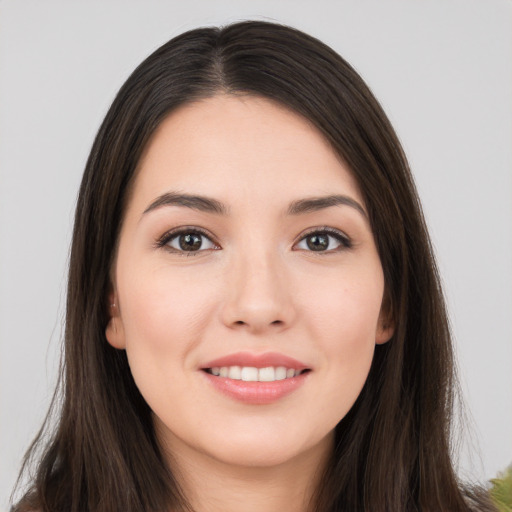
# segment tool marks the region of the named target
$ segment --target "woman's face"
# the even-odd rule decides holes
[[[184,106],[172,113],[159,127],[142,157],[122,226],[113,276],[111,319],[106,332],[110,344],[126,351],[135,383],[152,410],[160,441],[174,453],[192,453],[215,461],[240,466],[272,466],[329,449],[334,428],[355,402],[367,378],[376,343],[386,342],[393,332],[381,314],[384,286],[383,273],[360,192],[354,178],[323,137],[307,120],[268,99],[220,95]]]

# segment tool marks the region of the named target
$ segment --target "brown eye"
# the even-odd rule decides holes
[[[167,239],[160,245],[164,245],[177,252],[198,252],[210,249],[216,249],[217,247],[207,236],[199,232],[193,231],[183,231],[179,233],[175,233],[165,238]]]
[[[202,244],[202,236],[194,233],[189,234],[183,234],[178,237],[178,241],[180,249],[187,251],[196,251],[200,249]]]
[[[305,236],[297,243],[296,248],[302,250],[316,252],[335,252],[350,248],[352,245],[350,239],[341,232],[332,229],[326,230],[322,230],[311,232]]]
[[[329,239],[328,235],[322,234],[314,234],[309,236],[305,239],[308,248],[313,251],[323,251],[328,249],[329,245]]]

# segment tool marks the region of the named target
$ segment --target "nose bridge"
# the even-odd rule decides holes
[[[293,316],[293,308],[289,290],[286,285],[284,261],[276,249],[271,247],[257,246],[252,244],[248,250],[237,252],[232,259],[227,273],[226,288],[226,299],[223,312],[224,322],[230,327],[244,328],[254,332],[270,329],[284,328],[291,323]]]

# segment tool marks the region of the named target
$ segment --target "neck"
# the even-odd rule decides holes
[[[203,453],[199,453],[188,447],[180,446],[179,450],[169,448],[169,456],[170,466],[193,512],[281,512],[286,509],[296,512],[311,512],[313,504],[312,500],[332,451],[332,437],[328,436],[317,446],[282,463],[270,466],[261,465],[253,466],[236,466],[210,457]]]

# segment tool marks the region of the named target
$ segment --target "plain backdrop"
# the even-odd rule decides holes
[[[278,0],[98,1],[0,0],[0,509],[6,508],[22,455],[41,424],[53,390],[60,351],[68,249],[76,193],[92,139],[118,88],[138,63],[161,44],[186,29],[253,18],[274,20],[295,26],[325,41],[355,66],[383,104],[408,154],[417,182],[445,284],[467,409],[472,419],[470,433],[464,437],[459,473],[465,480],[489,479],[512,462],[512,2],[505,0],[308,0]]]

